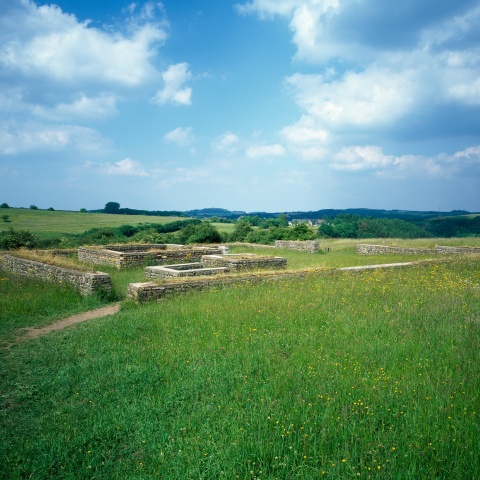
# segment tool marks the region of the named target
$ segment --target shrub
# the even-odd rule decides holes
[[[6,231],[0,232],[0,249],[11,250],[22,248],[26,248],[30,249],[38,247],[38,239],[30,232],[26,230],[15,230],[12,228],[10,228]]]

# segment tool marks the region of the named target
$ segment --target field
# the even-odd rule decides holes
[[[56,211],[10,208],[1,210],[2,215],[5,214],[9,216],[10,222],[0,223],[0,229],[5,230],[10,227],[16,230],[28,230],[40,238],[46,238],[57,237],[61,234],[65,234],[70,233],[77,234],[93,228],[110,227],[116,227],[127,224],[132,225],[137,225],[140,223],[159,223],[163,224],[182,219],[181,217],[160,217],[140,215],[119,215],[96,213],[87,213],[63,211]]]
[[[46,478],[89,479],[344,479],[353,478],[406,479],[476,479],[480,470],[479,375],[478,353],[480,345],[480,257],[437,258],[413,267],[355,273],[327,271],[330,267],[415,260],[419,257],[402,256],[358,257],[352,241],[331,241],[329,254],[306,254],[284,251],[290,270],[323,268],[322,274],[312,272],[306,278],[216,289],[138,306],[124,302],[118,314],[87,322],[0,350],[0,466],[0,479]],[[44,325],[65,315],[103,304],[101,299],[82,298],[69,289],[11,277],[0,271],[0,346],[15,342],[16,328]],[[120,296],[130,281],[139,281],[143,270],[111,271],[113,282]],[[419,244],[391,240],[388,244]],[[478,239],[469,239],[468,245],[478,245]]]

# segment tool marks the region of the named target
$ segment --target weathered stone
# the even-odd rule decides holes
[[[108,274],[101,272],[86,272],[74,270],[47,264],[40,262],[26,259],[9,254],[4,254],[2,261],[2,268],[17,275],[42,279],[43,280],[58,283],[66,283],[71,285],[83,295],[88,295],[100,291],[111,292],[111,279]]]
[[[319,241],[295,241],[279,240],[275,240],[275,248],[279,248],[286,249],[302,251],[302,252],[315,253],[319,251]]]
[[[223,255],[203,255],[200,262],[206,267],[225,267],[231,270],[262,269],[283,268],[286,266],[287,262],[286,258],[282,257],[263,256],[254,254],[227,254]]]
[[[113,266],[119,269],[144,265],[147,263],[152,263],[156,265],[164,265],[182,263],[198,262],[202,255],[211,254],[221,254],[229,250],[223,246],[189,246],[170,244],[145,244],[143,245],[116,245],[89,247],[79,247],[78,252],[78,257],[80,261],[87,263]]]
[[[396,253],[401,254],[413,255],[424,254],[465,254],[480,253],[480,248],[476,247],[459,247],[437,246],[433,249],[418,247],[403,247],[379,245],[361,244],[356,245],[356,253],[360,255],[369,255],[392,254]]]
[[[171,277],[200,276],[205,275],[213,275],[227,273],[228,269],[224,267],[207,268],[202,262],[198,262],[196,263],[181,264],[165,266],[153,266],[145,268],[145,277],[149,279],[153,279]]]

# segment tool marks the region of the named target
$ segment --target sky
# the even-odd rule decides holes
[[[54,3],[29,0],[0,0],[0,202],[15,207],[53,208],[57,210],[99,209],[112,200],[127,208],[154,210],[185,210],[214,207],[251,212],[313,211],[325,208],[364,208],[442,211],[459,210],[480,211],[480,0],[271,0],[169,0],[134,3],[122,0],[59,0]]]

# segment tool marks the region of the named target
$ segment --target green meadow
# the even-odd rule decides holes
[[[19,328],[44,325],[75,312],[104,304],[101,298],[83,298],[67,288],[13,277],[0,270],[0,430],[0,479],[266,479],[440,479],[476,479],[480,471],[479,370],[480,324],[480,257],[434,257],[397,255],[364,257],[355,255],[355,241],[321,241],[330,253],[308,254],[277,250],[270,253],[287,256],[289,269],[310,272],[301,278],[213,289],[140,305],[123,302],[119,314],[85,322],[34,340],[18,341]],[[108,269],[119,299],[123,298],[128,282],[143,280],[141,268],[130,271]],[[430,260],[410,267],[352,272],[333,271],[332,267],[411,261]],[[479,245],[479,239],[384,241],[396,245],[458,244]],[[269,252],[236,247],[232,250],[268,254]]]
[[[125,224],[134,225],[141,223],[159,223],[163,224],[183,219],[180,217],[161,217],[141,215],[118,215],[112,214],[63,211],[58,211],[40,210],[17,208],[8,208],[1,211],[2,214],[7,214],[9,218],[9,222],[0,223],[0,229],[6,230],[9,226],[17,230],[27,230],[40,238],[46,238],[57,237],[61,234],[77,234],[93,228],[112,227],[118,227]]]

